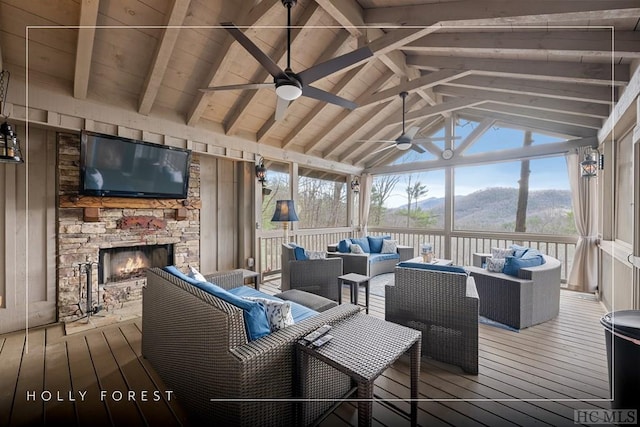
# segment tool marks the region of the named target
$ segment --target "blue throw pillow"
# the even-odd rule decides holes
[[[351,240],[349,239],[344,239],[339,242],[337,247],[337,251],[341,253],[349,253],[350,251]]]
[[[463,274],[468,275],[468,272],[463,268],[459,266],[449,266],[432,264],[409,262],[401,262],[396,266],[400,267],[420,269],[426,270],[446,272],[459,273]]]
[[[297,246],[295,246],[294,249],[294,255],[296,260],[307,260],[308,258],[303,247]]]
[[[505,263],[503,273],[513,276],[518,277],[518,271],[522,268],[532,267],[541,265],[545,262],[541,255],[537,255],[537,256],[529,258],[519,258],[512,256],[505,257]]]
[[[214,284],[207,282],[200,282],[190,277],[183,273],[174,266],[170,266],[162,268],[166,271],[206,292],[223,300],[243,310],[243,315],[245,322],[245,326],[249,340],[255,340],[270,333],[270,327],[264,306],[256,302],[245,300],[237,296]]]
[[[530,248],[523,246],[515,244],[513,244],[509,247],[512,249],[514,249],[514,256],[517,258],[519,258],[523,256]]]
[[[523,259],[530,259],[538,257],[541,257],[542,253],[536,249],[529,249],[520,257]],[[544,258],[542,258],[542,263],[544,263]]]
[[[385,236],[368,236],[367,238],[369,243],[370,249],[370,253],[381,253],[383,242],[384,239],[385,241]]]
[[[365,253],[371,253],[371,251],[368,238],[364,237],[365,238],[352,238],[351,240],[353,244],[357,244],[362,248]]]

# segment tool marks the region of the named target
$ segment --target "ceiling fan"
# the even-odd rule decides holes
[[[290,66],[291,36],[291,8],[296,5],[297,0],[281,0],[283,5],[287,8],[287,67],[283,70],[270,58],[255,45],[240,29],[230,22],[220,23],[274,78],[274,83],[253,83],[211,87],[199,90],[204,92],[224,90],[269,88],[275,86],[277,97],[275,120],[279,120],[283,117],[289,102],[303,96],[334,104],[352,110],[358,107],[355,103],[346,99],[309,85],[309,84],[374,55],[369,47],[363,47],[348,53],[315,65],[299,73],[293,72]]]
[[[433,137],[414,139],[420,128],[416,126],[411,127],[408,131],[405,131],[405,100],[408,95],[408,92],[404,91],[398,95],[402,98],[402,133],[396,140],[389,140],[361,141],[364,142],[385,142],[394,143],[369,154],[372,155],[386,150],[395,147],[399,150],[403,151],[411,149],[420,153],[424,153],[425,149],[418,145],[419,143],[446,139],[446,137]],[[457,137],[453,137],[453,139],[457,139]]]

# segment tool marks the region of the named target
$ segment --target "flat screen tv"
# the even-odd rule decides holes
[[[187,197],[191,151],[183,149],[87,131],[82,131],[80,151],[80,194],[95,196],[131,197],[148,198],[170,198],[183,199]]]

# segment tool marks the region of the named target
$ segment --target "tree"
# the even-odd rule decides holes
[[[392,192],[399,181],[400,176],[384,175],[376,177],[373,181],[370,208],[370,216],[372,225],[379,225],[381,221],[384,210],[384,204],[391,195]]]
[[[406,191],[408,200],[406,214],[407,212],[407,228],[410,224],[411,212],[411,207],[412,201],[415,201],[415,209],[418,210],[418,205],[417,205],[419,198],[425,195],[429,191],[426,189],[426,185],[422,185],[420,181],[415,182],[412,186],[411,182],[413,177],[412,174],[408,174]]]
[[[529,168],[530,166],[530,161],[528,160],[522,160],[521,165],[521,170],[519,184],[519,188],[517,208],[516,215],[515,232],[526,232],[527,210],[529,187],[529,177],[531,172]],[[526,147],[531,146],[533,142],[531,131],[526,131],[524,137],[523,146]]]

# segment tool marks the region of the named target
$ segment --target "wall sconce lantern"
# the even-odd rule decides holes
[[[352,190],[355,194],[358,194],[360,191],[360,184],[357,177],[356,177],[351,181],[350,185]]]
[[[259,182],[264,186],[266,185],[266,174],[267,170],[264,164],[263,158],[260,158],[260,159],[259,163],[255,165],[256,176]]]
[[[8,117],[4,112],[6,104],[6,98],[8,91],[10,72],[3,70],[0,74],[0,112],[5,118],[4,122],[0,125],[0,162],[7,163],[24,163],[17,135],[13,130],[11,126],[7,121]]]
[[[581,177],[586,178],[597,177],[597,171],[604,169],[604,155],[600,154],[598,150],[592,149],[585,153],[584,160],[580,162],[581,170]]]

